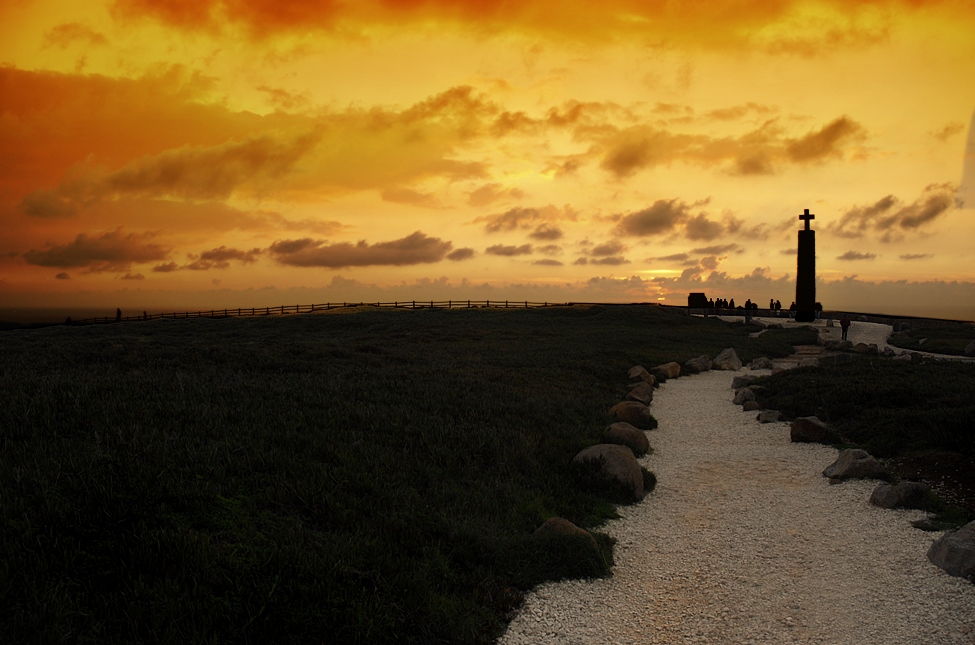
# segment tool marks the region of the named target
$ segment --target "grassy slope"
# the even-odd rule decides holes
[[[612,505],[580,487],[568,461],[582,447],[598,442],[609,407],[626,393],[626,368],[688,358],[735,345],[743,359],[786,353],[789,343],[810,342],[805,331],[772,331],[750,340],[745,327],[687,318],[649,307],[578,307],[541,310],[377,311],[262,319],[162,321],[10,332],[0,337],[0,446],[0,632],[17,642],[468,642],[493,639],[523,590],[545,579],[606,574],[609,538],[601,539],[604,554],[584,557],[572,541],[541,544],[529,536],[544,519],[555,514],[592,528],[614,513]]]
[[[921,350],[940,354],[957,355],[964,355],[965,348],[975,340],[975,325],[968,323],[961,323],[951,324],[943,322],[933,324],[922,321],[915,321],[909,332],[899,332],[892,334],[888,341],[891,345],[910,350]]]

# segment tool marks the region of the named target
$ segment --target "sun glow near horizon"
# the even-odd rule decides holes
[[[793,300],[798,214],[808,207],[816,216],[820,299],[831,308],[879,308],[896,313],[975,318],[975,211],[958,203],[975,182],[975,163],[963,164],[971,143],[975,87],[961,86],[975,71],[975,9],[959,2],[719,2],[707,7],[614,0],[598,11],[589,4],[540,1],[295,3],[141,0],[0,2],[0,138],[5,160],[0,178],[0,305],[196,303],[199,307],[281,303],[305,293],[311,300],[499,297],[524,300],[685,301],[689,290],[744,301]]]

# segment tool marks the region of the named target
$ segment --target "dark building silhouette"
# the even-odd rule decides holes
[[[816,287],[815,282],[815,231],[810,229],[810,222],[815,216],[805,209],[803,214],[798,217],[805,222],[805,229],[798,231],[798,243],[796,293],[796,306],[795,321],[800,322],[811,322],[815,320]]]
[[[693,292],[688,294],[688,308],[704,308],[708,307],[708,302],[705,293]]]

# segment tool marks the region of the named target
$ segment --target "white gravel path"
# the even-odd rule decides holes
[[[975,584],[948,575],[927,561],[926,551],[937,535],[911,528],[910,521],[925,516],[920,511],[878,509],[867,502],[876,481],[853,481],[831,486],[820,472],[837,457],[835,449],[817,444],[791,444],[787,423],[758,425],[754,412],[746,413],[730,402],[733,372],[716,371],[670,381],[659,388],[652,409],[661,427],[649,434],[655,452],[641,461],[658,476],[658,488],[639,504],[621,508],[622,519],[611,522],[603,529],[618,540],[613,578],[545,584],[528,594],[524,605],[499,644],[760,643],[852,645],[975,644]]]

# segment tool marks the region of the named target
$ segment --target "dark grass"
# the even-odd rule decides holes
[[[949,507],[943,503],[933,504],[930,509],[940,514],[934,528],[963,524],[975,517],[975,446],[975,364],[949,361],[899,362],[877,357],[860,357],[854,362],[827,367],[809,367],[781,372],[762,381],[763,388],[756,389],[756,398],[765,407],[779,410],[789,419],[814,415],[827,422],[841,437],[841,447],[860,447],[891,465],[894,475],[908,473],[914,478],[925,479],[946,489],[959,507]]]
[[[752,340],[745,326],[690,318],[652,307],[586,307],[528,310],[374,310],[263,319],[156,321],[12,331],[0,335],[0,443],[0,640],[22,643],[310,643],[327,642],[478,643],[495,639],[523,591],[544,580],[607,575],[612,559],[612,540],[597,532],[597,551],[574,538],[532,539],[532,533],[546,518],[558,515],[591,529],[614,515],[612,497],[587,490],[569,462],[576,451],[597,442],[609,420],[606,410],[625,395],[627,368],[690,358],[735,346],[745,362],[760,355],[781,356],[810,332],[777,329]]]
[[[940,321],[933,325],[922,320],[913,322],[910,331],[893,333],[888,340],[889,344],[908,350],[915,350],[950,355],[964,355],[965,348],[975,340],[975,324],[969,323],[951,323]]]

